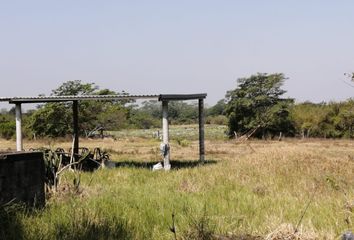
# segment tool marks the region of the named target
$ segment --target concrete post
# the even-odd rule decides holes
[[[15,109],[16,117],[16,150],[18,151],[22,151],[23,149],[22,129],[22,116],[21,103],[16,103]]]
[[[204,113],[204,101],[203,99],[199,99],[198,105],[199,109],[199,142],[200,162],[204,163],[205,159],[205,153],[204,136],[204,124],[205,120]]]
[[[76,100],[74,101],[73,102],[73,127],[74,141],[74,145],[73,152],[75,155],[76,157],[79,152],[79,132],[78,115],[78,101]]]
[[[162,101],[162,114],[163,120],[162,118],[163,132],[163,142],[164,146],[166,149],[164,155],[164,169],[166,170],[170,170],[171,167],[170,162],[170,158],[169,139],[169,134],[168,115],[168,101]]]

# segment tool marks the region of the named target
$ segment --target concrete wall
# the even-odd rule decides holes
[[[45,203],[44,180],[44,165],[43,154],[39,152],[18,152],[14,153],[0,153],[0,204],[8,203],[13,200],[16,202],[23,202],[30,206],[43,206]]]

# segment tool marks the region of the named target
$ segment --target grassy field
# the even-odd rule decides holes
[[[338,239],[345,230],[354,230],[353,218],[354,202],[354,142],[347,140],[319,140],[251,141],[244,143],[219,138],[207,137],[206,146],[207,164],[198,165],[198,142],[188,138],[182,145],[180,140],[171,142],[172,171],[166,172],[162,171],[152,172],[150,167],[160,159],[157,150],[160,142],[155,139],[131,137],[127,136],[121,139],[83,140],[82,145],[92,148],[99,147],[106,149],[111,155],[111,159],[118,163],[115,169],[102,169],[92,173],[80,173],[81,184],[77,190],[72,183],[77,174],[70,172],[64,174],[58,191],[49,198],[45,209],[32,211],[18,210],[16,206],[7,207],[0,212],[2,233],[9,239],[61,239],[230,239]],[[70,148],[70,142],[25,141],[25,148],[43,146]],[[11,148],[16,144],[12,141],[1,140],[2,149]],[[171,229],[175,229],[176,236]]]
[[[194,124],[195,125],[173,125],[169,126],[169,134],[171,138],[176,140],[180,139],[197,140],[199,135],[198,134],[198,125]],[[161,129],[153,128],[155,129],[128,129],[119,131],[109,132],[108,133],[119,139],[126,138],[136,137],[143,138],[150,138],[154,136],[159,131],[161,135],[162,133]],[[227,126],[218,125],[214,125],[207,124],[205,127],[205,135],[206,139],[225,139],[226,137]]]

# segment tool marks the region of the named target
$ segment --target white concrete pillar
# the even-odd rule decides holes
[[[22,129],[22,116],[21,103],[16,103],[15,109],[16,117],[16,150],[18,151],[22,151],[23,149]]]
[[[169,133],[168,114],[168,101],[162,101],[162,114],[163,120],[162,118],[163,132],[163,142],[165,150],[163,154],[164,158],[164,169],[166,170],[170,170],[171,166],[170,163],[170,156],[169,137]]]
[[[76,100],[74,101],[73,102],[73,128],[74,142],[73,151],[75,159],[78,155],[79,151],[79,127],[78,110],[79,112],[78,105],[78,101]]]

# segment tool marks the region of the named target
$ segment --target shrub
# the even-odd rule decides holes
[[[0,135],[1,137],[6,139],[10,139],[15,136],[16,130],[16,123],[13,121],[9,122],[6,122],[0,123]]]

